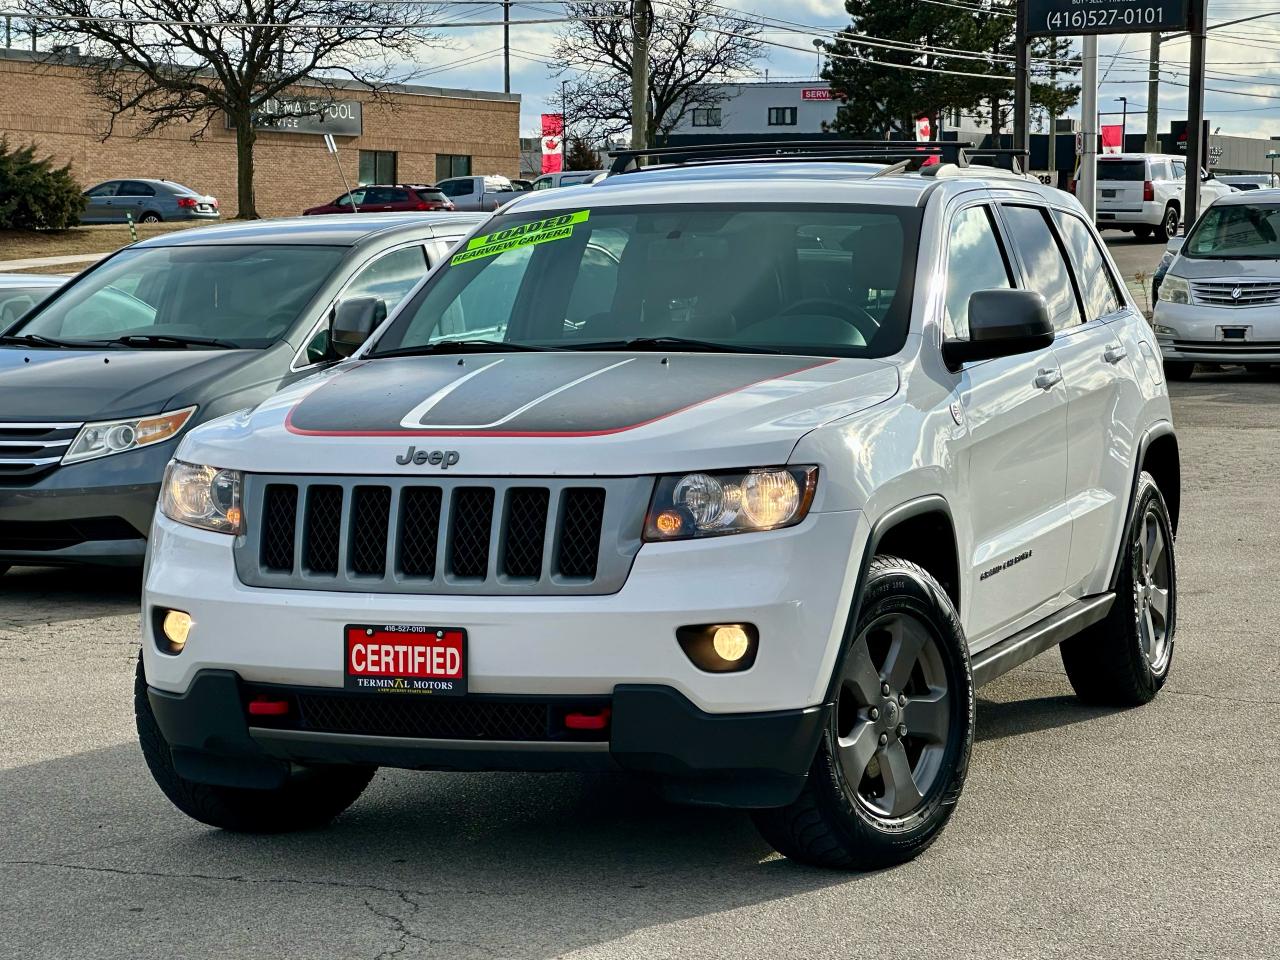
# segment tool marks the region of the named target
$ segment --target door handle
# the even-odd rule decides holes
[[[1103,358],[1106,362],[1113,364],[1117,364],[1127,356],[1127,349],[1121,344],[1113,344],[1104,349]]]
[[[1062,372],[1058,369],[1040,369],[1036,377],[1033,382],[1036,387],[1047,391],[1062,380]]]

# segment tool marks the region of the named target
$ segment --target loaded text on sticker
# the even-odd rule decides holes
[[[589,211],[584,210],[509,227],[503,230],[473,238],[468,243],[466,249],[451,257],[451,264],[459,264],[496,255],[509,250],[571,237],[576,224],[586,222],[589,218]]]

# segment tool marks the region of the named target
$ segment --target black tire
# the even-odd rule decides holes
[[[170,749],[155,721],[150,705],[142,662],[140,657],[135,676],[134,703],[136,724],[143,755],[154,779],[167,798],[180,810],[191,818],[214,827],[238,832],[273,833],[312,829],[324,826],[355,802],[372,778],[377,768],[357,766],[312,767],[292,774],[287,782],[277,789],[261,790],[216,786],[195,782],[182,777],[174,769]]]
[[[1177,236],[1180,224],[1180,216],[1177,206],[1171,203],[1165,207],[1161,222],[1153,231],[1153,238],[1162,243],[1166,243],[1171,239]]]
[[[1150,240],[1154,232],[1154,228],[1147,226],[1141,226],[1134,228],[1133,232],[1136,238],[1143,241],[1147,241]]]
[[[801,795],[789,806],[752,813],[763,837],[779,852],[796,861],[832,868],[868,870],[900,864],[917,856],[937,838],[953,812],[966,778],[974,728],[974,688],[964,633],[954,607],[937,581],[921,567],[895,557],[878,557],[871,563],[863,591],[865,600],[837,669],[840,680],[822,739]],[[875,710],[861,705],[860,691],[880,680],[898,681],[890,664],[904,634],[889,632],[897,622],[925,637],[918,662],[912,659],[909,680],[900,687],[906,702],[898,701],[894,687]],[[885,811],[882,806],[898,806],[897,776],[884,776],[896,765],[895,756],[905,758],[910,785],[903,793],[904,812]],[[936,736],[901,733],[894,720],[910,724],[913,717],[946,725]],[[921,713],[931,696],[937,697],[939,679],[945,679],[945,696],[928,715]],[[861,772],[849,760],[859,751],[870,758]],[[929,778],[924,788],[918,784],[928,766]],[[885,651],[878,665],[876,653]]]
[[[1189,381],[1192,377],[1196,368],[1196,364],[1191,362],[1181,361],[1166,361],[1162,362],[1166,379],[1172,381]]]
[[[1133,517],[1126,532],[1126,546],[1114,604],[1106,618],[1061,645],[1061,655],[1069,679],[1078,697],[1087,703],[1114,706],[1136,706],[1149,702],[1166,682],[1172,663],[1176,625],[1176,570],[1172,524],[1163,497],[1153,477],[1144,471],[1139,478]],[[1160,616],[1158,604],[1144,604],[1145,582],[1157,583],[1159,578],[1145,572],[1157,564],[1163,565],[1164,614]],[[1146,558],[1155,551],[1149,541],[1145,551],[1142,544],[1154,529],[1162,541],[1158,557]],[[1163,640],[1144,633],[1144,615],[1151,618],[1145,627],[1163,629]]]
[[[157,223],[162,222],[162,218],[158,213],[152,212],[145,212],[139,219],[139,223]]]

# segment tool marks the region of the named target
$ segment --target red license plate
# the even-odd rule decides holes
[[[465,629],[403,625],[348,625],[345,629],[344,659],[345,688],[364,691],[454,696],[466,694]]]

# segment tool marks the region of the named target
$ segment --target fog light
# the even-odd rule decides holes
[[[750,641],[745,631],[740,625],[718,627],[713,634],[713,647],[716,653],[725,661],[734,662],[740,660],[748,652]]]
[[[176,610],[168,610],[163,619],[162,628],[165,638],[169,641],[170,651],[175,654],[181,652],[187,640],[193,622],[191,616],[184,612]]]
[[[704,671],[716,673],[745,671],[753,665],[758,651],[759,635],[757,628],[751,623],[738,624],[717,624],[682,626],[676,632],[678,643],[695,666]]]

